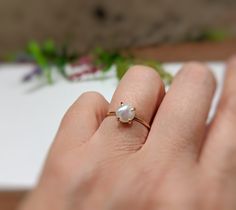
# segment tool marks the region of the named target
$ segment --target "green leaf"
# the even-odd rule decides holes
[[[42,51],[46,54],[50,54],[48,55],[52,54],[55,54],[56,52],[56,48],[55,44],[52,40],[48,40],[44,42],[42,47]]]
[[[76,54],[78,53],[71,52],[67,49],[69,49],[67,45],[63,45],[62,47],[57,47],[52,40],[46,40],[41,46],[38,42],[34,41],[29,42],[26,53],[29,57],[33,59],[42,71],[49,84],[53,83],[52,78],[52,66],[56,66],[58,73],[62,75],[64,78],[68,79],[68,75],[67,75],[65,70],[66,64],[74,61],[80,57]],[[121,53],[114,51],[113,52],[107,51],[101,48],[96,48],[92,55],[93,60],[91,64],[98,68],[102,69],[103,72],[106,72],[110,70],[112,65],[116,65],[116,75],[118,79],[121,79],[123,76],[131,66],[137,64],[146,65],[151,67],[157,71],[166,84],[170,84],[172,80],[172,75],[167,72],[163,67],[161,63],[155,60],[151,60],[137,59],[131,56],[123,55]],[[13,57],[9,59],[14,59]]]
[[[214,41],[223,41],[227,38],[228,34],[227,35],[226,31],[220,30],[210,30],[206,31],[203,35],[203,38],[205,38],[205,40]]]
[[[110,52],[106,51],[101,48],[96,48],[95,52],[94,50],[95,59],[96,57],[95,63],[96,65],[101,66],[103,71],[105,72],[109,70],[113,64],[114,64],[119,60],[123,59],[123,58],[119,53],[115,52]]]
[[[119,80],[122,78],[127,71],[132,65],[132,63],[128,60],[120,60],[116,62],[116,75]]]
[[[65,67],[68,61],[66,61],[68,60],[62,57],[58,57],[55,61],[55,64],[59,72],[63,77],[67,79],[68,77],[65,70]]]
[[[52,84],[52,80],[51,69],[47,61],[47,59],[43,54],[39,44],[36,42],[35,41],[31,41],[28,45],[28,49],[27,47],[29,53],[35,60],[37,64],[42,69],[43,73],[46,77],[49,84]]]
[[[193,37],[191,37],[190,36],[189,41],[196,41],[194,42],[203,41],[209,41],[218,42],[223,41],[228,38],[230,37],[230,33],[227,31],[220,29],[207,29],[207,30],[200,32],[197,36]]]

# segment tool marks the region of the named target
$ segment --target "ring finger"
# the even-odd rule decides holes
[[[164,86],[158,74],[152,68],[141,66],[134,66],[130,68],[121,81],[114,94],[108,110],[114,112],[119,107],[121,102],[126,103],[135,108],[135,115],[140,119],[149,124],[151,123],[154,116],[164,95]],[[126,123],[126,124],[117,121],[116,116],[109,116],[104,119],[94,137],[99,141],[93,141],[100,144],[101,143],[103,147],[107,146],[118,151],[124,152],[128,152],[137,151],[144,143],[147,137],[148,133],[148,128],[141,123],[134,120],[131,124]]]

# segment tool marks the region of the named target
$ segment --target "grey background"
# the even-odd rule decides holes
[[[140,46],[154,44],[162,42],[174,42],[181,41],[198,36],[203,31],[210,28],[215,28],[226,29],[233,33],[236,31],[236,0],[134,0],[56,0],[0,0],[0,55],[22,49],[30,39],[34,39],[41,41],[51,38],[60,44],[65,42],[69,42],[73,48],[81,52],[87,51],[99,45],[108,48],[121,48],[133,46]]]

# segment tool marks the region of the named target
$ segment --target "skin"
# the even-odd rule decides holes
[[[185,65],[175,78],[169,91],[165,94],[163,84],[159,76],[153,69],[143,66],[135,66],[129,69],[117,88],[110,104],[99,93],[93,92],[84,93],[68,110],[63,119],[48,156],[44,169],[37,187],[30,193],[19,209],[24,210],[93,210],[128,210],[132,209],[139,210],[147,209],[152,210],[236,210],[236,56],[227,61],[227,71],[223,93],[214,119],[210,124],[206,124],[207,118],[216,84],[214,77],[206,65],[200,63],[190,62]],[[106,117],[106,112],[116,110],[121,101],[131,103],[136,109],[137,116],[151,124],[150,132],[141,124],[135,121],[130,125],[119,124],[115,117]]]

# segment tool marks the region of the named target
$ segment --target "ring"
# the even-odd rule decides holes
[[[136,121],[140,123],[145,126],[149,131],[150,129],[150,125],[143,120],[135,116],[135,113],[136,109],[130,105],[125,103],[121,102],[119,107],[118,107],[116,111],[111,111],[107,113],[107,116],[116,116],[118,121],[125,124],[132,124],[133,121]]]

